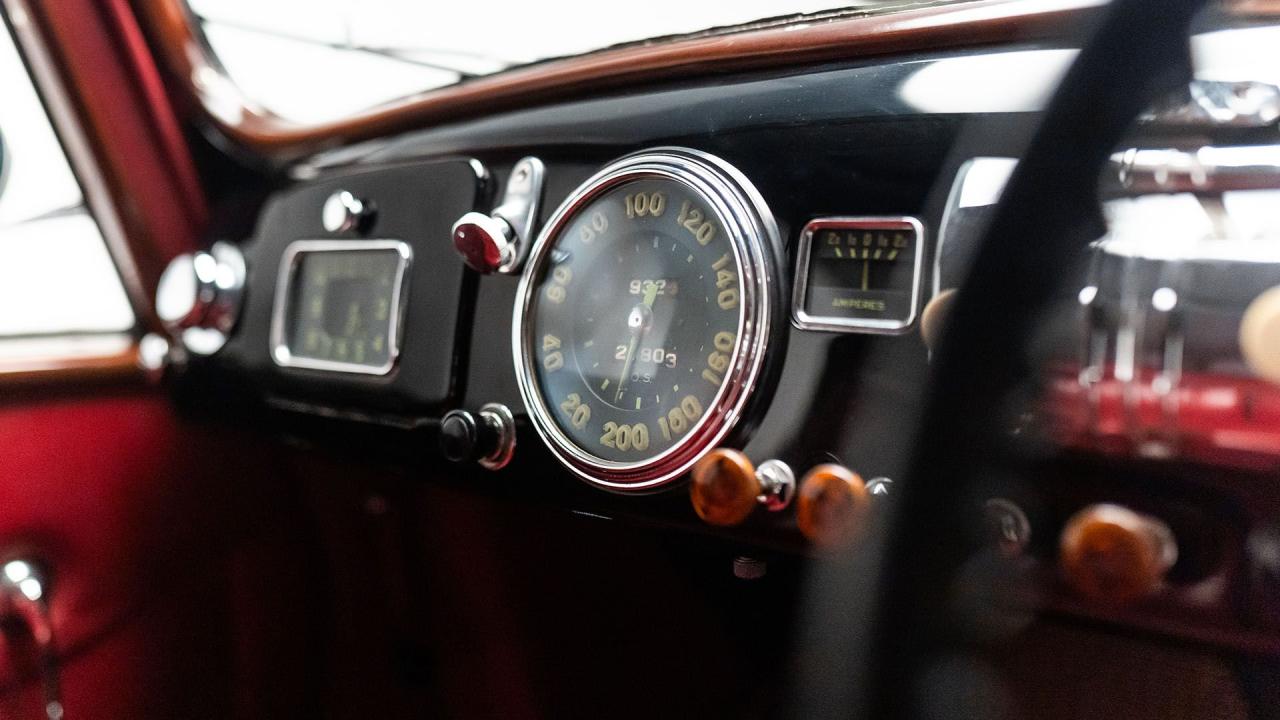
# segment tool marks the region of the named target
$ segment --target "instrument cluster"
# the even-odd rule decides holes
[[[267,211],[291,218],[309,205],[315,215],[249,247],[251,273],[248,318],[270,317],[263,348],[249,345],[251,335],[221,326],[222,335],[238,335],[228,350],[212,349],[242,361],[268,357],[271,375],[289,383],[267,400],[335,414],[335,398],[363,387],[369,398],[411,393],[402,376],[439,342],[442,330],[421,298],[444,268],[464,263],[480,276],[509,277],[517,283],[511,308],[511,367],[523,407],[444,413],[440,431],[446,455],[499,467],[510,460],[517,416],[526,417],[555,458],[582,481],[620,493],[652,492],[679,481],[715,447],[743,447],[777,386],[792,331],[903,333],[914,325],[919,309],[925,233],[921,220],[907,216],[813,218],[798,235],[794,263],[788,259],[787,243],[764,195],[741,170],[715,155],[685,147],[658,147],[610,161],[573,189],[539,226],[535,221],[549,171],[536,157],[517,162],[489,212],[480,207],[481,186],[493,183],[487,169],[473,160],[471,173],[456,173],[474,192],[458,192],[457,220],[444,238],[417,226],[411,234],[391,231],[411,227],[393,198],[373,197],[350,178],[307,189],[305,205],[285,197]],[[176,263],[162,292],[180,295],[183,268],[204,269],[199,261]],[[198,282],[191,304],[199,305],[220,292],[215,279],[210,291]],[[173,321],[200,330],[201,319],[189,312]],[[461,296],[449,304],[464,318]],[[420,355],[405,352],[417,342]]]
[[[260,240],[246,246],[250,269],[245,320],[269,316],[269,328],[225,329],[231,343],[215,358],[259,365],[269,405],[287,411],[376,424],[418,427],[425,415],[443,457],[497,471],[533,452],[526,444],[537,441],[568,473],[596,488],[623,495],[654,493],[692,478],[694,509],[710,524],[739,525],[759,506],[778,512],[797,503],[800,531],[821,545],[844,538],[873,496],[886,494],[892,481],[880,475],[867,480],[827,456],[801,456],[784,440],[753,463],[742,450],[759,438],[765,420],[786,417],[769,409],[776,393],[804,399],[798,410],[808,416],[814,383],[783,379],[783,366],[812,367],[823,360],[822,344],[848,334],[903,335],[917,324],[927,252],[925,222],[906,215],[834,215],[779,222],[763,191],[742,171],[718,155],[685,147],[660,146],[603,162],[543,215],[539,210],[558,169],[533,156],[520,159],[500,181],[479,161],[439,163],[472,189],[456,191],[452,227],[417,225],[402,195],[372,194],[360,174],[313,183],[269,206]],[[420,369],[425,356],[462,383],[510,376],[515,396],[481,390],[476,411],[446,399],[423,404],[422,386],[405,376]],[[463,348],[467,331],[486,338],[471,353],[490,352],[502,311],[483,295],[505,287],[510,349],[464,371],[449,366],[449,325],[441,322],[441,308],[455,315],[453,339]],[[460,291],[451,304],[420,299],[465,266]],[[480,285],[473,312],[466,307],[472,282]],[[783,419],[785,436],[800,432],[803,425]],[[910,341],[910,355],[923,356],[924,347]],[[789,239],[781,227],[801,228]]]

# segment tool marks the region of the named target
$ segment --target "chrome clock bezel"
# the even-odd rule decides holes
[[[589,484],[617,492],[650,492],[674,483],[709,450],[721,444],[743,418],[745,408],[763,372],[765,347],[772,329],[776,289],[774,248],[781,248],[780,233],[764,199],[744,175],[727,162],[709,154],[685,148],[661,147],[624,157],[601,169],[569,195],[543,227],[529,254],[517,292],[512,327],[512,346],[520,393],[537,432],[562,464]],[[560,429],[538,388],[534,363],[535,351],[530,330],[536,281],[558,237],[580,210],[615,187],[636,180],[657,177],[680,183],[704,200],[723,225],[740,272],[741,303],[738,318],[738,339],[728,371],[708,410],[680,440],[657,455],[632,462],[609,461],[584,451]]]
[[[282,254],[273,304],[270,332],[270,354],[277,366],[349,374],[385,376],[394,369],[399,359],[408,291],[407,275],[413,260],[412,248],[404,241],[387,239],[371,240],[345,240],[305,239],[291,242]],[[383,251],[394,250],[399,258],[388,321],[388,361],[379,365],[374,365],[317,359],[294,354],[288,345],[286,328],[290,291],[295,278],[301,256],[308,253],[330,252]]]

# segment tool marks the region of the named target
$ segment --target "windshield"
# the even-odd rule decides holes
[[[410,0],[274,0],[187,0],[192,16],[228,74],[247,96],[275,114],[294,121],[312,123],[340,118],[399,98],[540,61],[582,54],[616,45],[712,31],[727,32],[770,22],[805,20],[815,23],[852,12],[879,11],[941,3],[885,0],[839,3],[832,0],[739,0],[733,3],[692,3],[681,0],[650,0],[642,5],[569,0],[534,3],[487,2],[427,3]]]

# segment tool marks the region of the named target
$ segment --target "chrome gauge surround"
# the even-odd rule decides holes
[[[652,492],[676,482],[709,450],[720,445],[742,421],[747,405],[762,376],[767,342],[774,327],[778,288],[776,254],[782,246],[776,222],[760,194],[743,174],[727,162],[706,153],[684,148],[662,147],[627,156],[607,165],[570,194],[546,223],[533,246],[522,275],[514,307],[512,345],[520,392],[535,428],[560,462],[589,484],[616,492]],[[581,448],[560,429],[537,383],[532,317],[538,284],[558,239],[579,212],[608,191],[631,181],[655,178],[670,180],[680,184],[704,200],[724,228],[740,272],[741,296],[738,318],[738,336],[723,380],[709,408],[683,437],[662,452],[630,463],[602,459]]]
[[[404,321],[408,298],[408,275],[413,259],[412,247],[400,240],[385,239],[367,240],[349,240],[308,239],[291,242],[282,255],[274,297],[270,329],[270,354],[276,365],[281,367],[358,375],[386,376],[396,367],[401,349]],[[375,365],[319,359],[293,353],[288,341],[288,329],[291,292],[302,256],[311,253],[365,252],[363,251],[392,251],[398,256],[387,327],[388,357],[387,362]]]
[[[799,329],[831,332],[897,335],[908,332],[913,326],[919,314],[923,277],[926,236],[923,224],[918,218],[911,216],[832,216],[812,219],[802,230],[798,247],[792,302],[792,323]],[[810,280],[810,257],[816,233],[824,229],[847,230],[909,230],[915,236],[915,255],[911,271],[910,299],[907,313],[902,317],[884,319],[852,318],[815,314],[805,309]]]

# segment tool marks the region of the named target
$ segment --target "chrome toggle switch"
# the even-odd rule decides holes
[[[193,354],[207,355],[215,353],[224,345],[238,318],[245,283],[246,269],[244,257],[235,245],[218,241],[210,250],[180,255],[172,260],[160,278],[156,294],[156,312],[172,336]]]
[[[526,157],[516,163],[508,180],[502,201],[489,216],[478,212],[465,213],[452,227],[452,236],[455,248],[469,267],[483,274],[495,273],[513,274],[518,272],[531,245],[533,232],[541,197],[545,166],[538,158]]]

